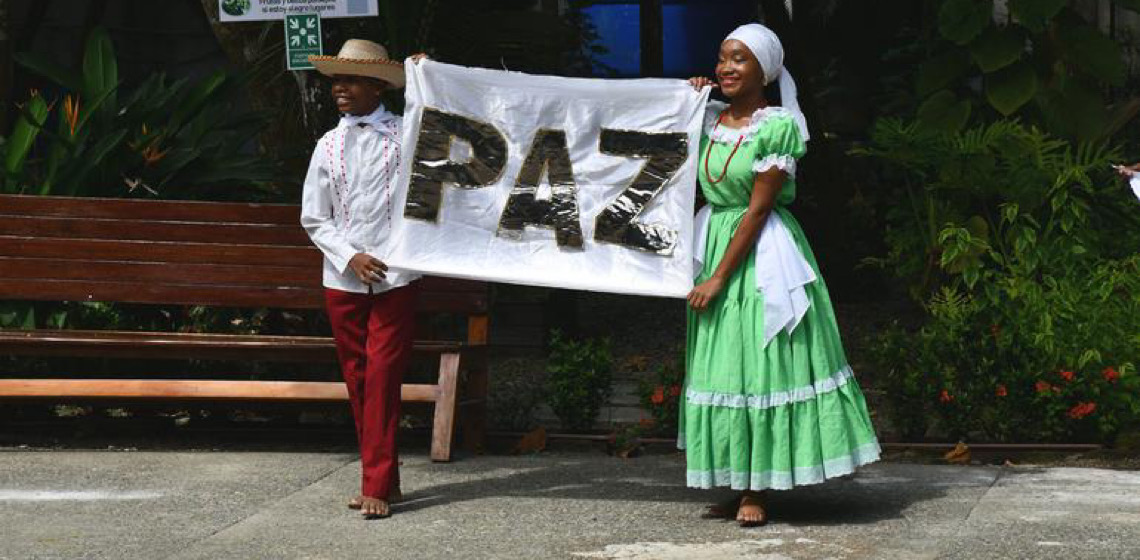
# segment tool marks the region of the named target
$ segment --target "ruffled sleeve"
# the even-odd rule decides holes
[[[774,167],[785,171],[790,178],[794,178],[796,170],[796,161],[806,154],[806,144],[794,119],[791,114],[784,112],[767,119],[761,133],[761,141],[753,167],[753,172],[761,172],[769,170]]]

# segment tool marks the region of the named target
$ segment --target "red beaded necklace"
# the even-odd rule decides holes
[[[741,134],[728,158],[725,163],[720,176],[714,180],[709,173],[708,166],[709,159],[713,142],[710,137],[708,149],[706,150],[705,163],[704,168],[707,181],[711,184],[717,184],[723,180],[727,173],[727,168],[733,157],[739,148],[743,140],[745,135]],[[718,117],[717,121],[710,132],[715,131],[720,124],[726,111],[722,110]]]

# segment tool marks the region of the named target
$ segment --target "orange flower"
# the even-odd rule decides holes
[[[943,403],[949,403],[953,401],[954,397],[948,393],[948,391],[944,389],[941,392],[939,396],[939,401]]]
[[[665,399],[664,391],[664,387],[660,386],[657,386],[654,391],[651,398],[651,402],[658,405],[663,403]]]
[[[160,161],[165,157],[170,150],[170,147],[164,150],[160,149],[160,145],[163,139],[163,134],[159,134],[144,143],[148,134],[148,129],[145,123],[141,127],[141,133],[142,137],[139,141],[128,142],[128,144],[133,150],[137,151],[142,158],[145,166],[151,166]]]
[[[1052,388],[1052,385],[1047,382],[1043,380],[1036,381],[1035,388],[1036,392],[1040,394],[1049,392]]]
[[[1112,367],[1108,366],[1103,372],[1104,379],[1110,383],[1114,383],[1120,378],[1120,373]]]
[[[169,151],[169,148],[165,150],[161,150],[157,148],[158,141],[157,137],[154,142],[144,148],[140,153],[144,161],[144,165],[150,166],[162,160]]]
[[[992,324],[990,328],[992,336],[995,338],[999,336],[1001,331],[1001,327],[997,324]]]
[[[1093,413],[1096,409],[1096,402],[1089,402],[1087,403],[1079,403],[1070,409],[1067,414],[1070,418],[1079,420]]]
[[[1058,375],[1066,381],[1069,382],[1073,381],[1074,377],[1074,373],[1071,371],[1061,371]]]
[[[681,387],[678,385],[674,385],[670,387],[670,396],[674,397],[678,397],[681,393]]]
[[[996,388],[996,396],[1000,397],[1004,397],[1008,395],[1007,387],[1003,384],[999,384]]]
[[[78,95],[73,99],[71,95],[66,95],[63,101],[62,111],[65,119],[69,126],[70,134],[74,138],[80,113],[80,99]]]

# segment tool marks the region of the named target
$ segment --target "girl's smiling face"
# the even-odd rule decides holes
[[[721,44],[716,67],[716,76],[722,93],[729,98],[733,98],[743,94],[750,94],[757,90],[762,92],[763,84],[763,72],[757,59],[748,48],[740,40],[728,39]]]
[[[332,77],[331,94],[339,112],[351,115],[367,115],[376,110],[380,104],[380,96],[387,87],[387,83],[381,80],[362,76],[338,74]]]

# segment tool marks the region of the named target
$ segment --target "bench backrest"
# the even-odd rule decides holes
[[[299,225],[299,205],[137,200],[0,195],[0,299],[89,301],[182,304],[245,307],[322,308],[321,255]],[[488,304],[487,285],[481,282],[425,277],[420,298],[420,310],[481,316],[484,330]]]

